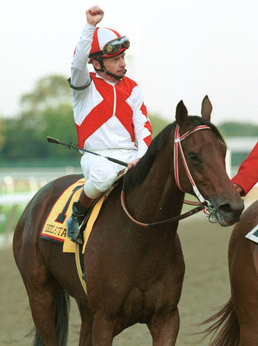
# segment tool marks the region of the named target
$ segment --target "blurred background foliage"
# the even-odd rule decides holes
[[[30,92],[22,95],[20,101],[20,111],[15,118],[9,118],[0,117],[0,167],[31,167],[35,166],[42,167],[61,167],[67,165],[79,166],[80,159],[80,154],[72,150],[68,150],[61,146],[49,144],[46,139],[47,136],[55,137],[64,142],[76,144],[77,139],[73,116],[72,100],[69,85],[65,77],[61,75],[50,75],[44,77],[38,81]],[[257,136],[258,132],[258,125],[243,123],[225,122],[218,126],[224,137],[249,136]],[[153,136],[155,137],[169,122],[157,114],[149,114],[150,119],[153,126]]]

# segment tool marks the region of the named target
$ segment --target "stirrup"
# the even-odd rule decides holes
[[[72,232],[68,233],[67,231],[67,236],[71,241],[76,243],[84,245],[83,244],[83,238],[80,230],[80,228],[78,232],[74,232],[70,233]]]
[[[67,237],[72,241],[79,244],[83,244],[83,237],[81,232],[81,228],[79,224],[78,219],[77,217],[71,216],[67,221]]]
[[[84,244],[83,238],[81,232],[79,228],[79,232],[76,234],[74,234],[75,232],[71,235],[71,237],[68,236],[69,239],[74,242],[82,245]]]
[[[82,228],[80,227],[88,211],[88,209],[82,205],[80,201],[78,200],[73,203],[72,212],[72,213],[71,217],[67,220],[67,235],[70,240],[74,242],[79,244],[83,244],[83,236],[81,230]]]

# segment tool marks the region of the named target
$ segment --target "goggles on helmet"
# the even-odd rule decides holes
[[[130,43],[129,39],[125,36],[122,36],[122,37],[112,40],[106,43],[101,51],[95,52],[90,54],[89,57],[92,58],[99,56],[100,56],[104,57],[105,55],[109,56],[110,55],[114,55],[120,51],[127,49],[130,47]]]

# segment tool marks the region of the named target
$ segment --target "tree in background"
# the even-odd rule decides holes
[[[228,122],[227,122],[226,122],[219,124],[219,128],[224,137],[230,137],[258,137],[258,125],[255,125],[251,123]]]
[[[164,128],[171,122],[167,120],[160,117],[159,115],[155,114],[149,114],[150,121],[152,125],[153,129],[153,138]]]
[[[0,153],[6,140],[6,138],[5,129],[6,125],[4,120],[0,118]]]
[[[62,104],[71,104],[71,94],[69,85],[65,77],[61,75],[50,75],[40,79],[35,85],[34,89],[31,92],[23,94],[20,101],[22,110],[32,110],[37,111],[55,108]]]
[[[24,163],[26,165],[33,165],[41,160],[47,165],[49,160],[49,165],[52,162],[65,160],[67,161],[71,160],[78,161],[77,153],[66,150],[49,144],[46,140],[47,135],[59,137],[64,141],[72,142],[76,140],[76,136],[71,99],[71,95],[69,85],[64,76],[56,75],[50,75],[39,80],[31,92],[22,95],[20,100],[21,110],[17,117],[12,119],[5,119],[5,129],[2,133],[6,140],[0,150],[1,165]]]

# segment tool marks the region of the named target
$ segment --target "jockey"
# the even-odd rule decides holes
[[[130,43],[128,38],[111,29],[98,27],[95,26],[102,20],[104,13],[98,6],[94,6],[85,12],[87,21],[83,30],[75,51],[71,69],[71,77],[69,81],[72,92],[75,123],[78,137],[78,143],[79,147],[107,156],[128,162],[129,169],[135,165],[145,153],[152,139],[152,127],[149,121],[140,88],[133,80],[125,76],[126,71],[125,52],[129,47]],[[109,161],[105,158],[85,152],[81,159],[81,166],[86,182],[78,201],[74,202],[72,215],[67,222],[67,236],[74,241],[79,241],[79,225],[95,199],[112,186],[123,166]],[[87,63],[93,64],[94,72],[88,72]]]
[[[234,183],[235,187],[239,193],[243,196],[245,196],[252,188],[258,181],[258,141],[247,158],[242,162],[236,175],[233,177],[232,182]]]

